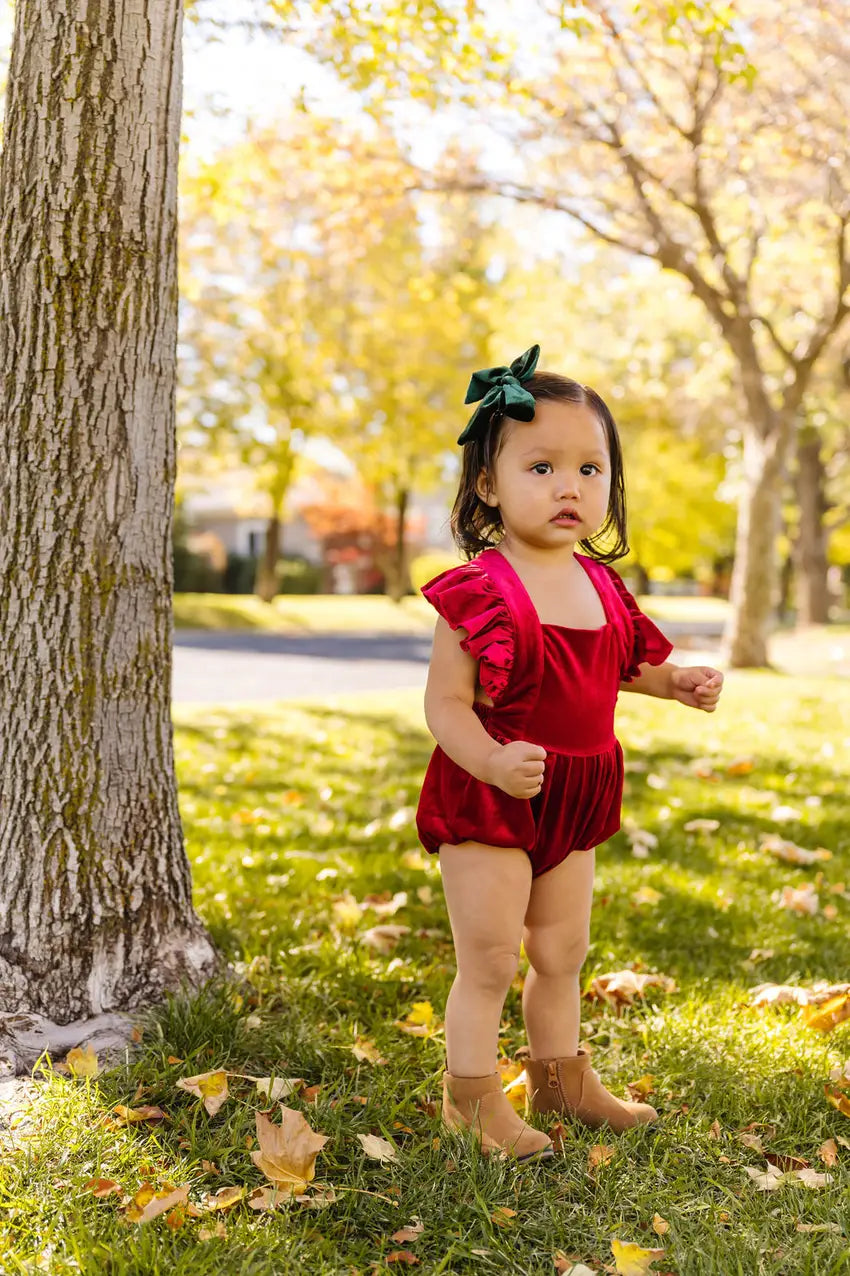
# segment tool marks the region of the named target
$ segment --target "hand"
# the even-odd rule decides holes
[[[710,667],[702,666],[680,667],[674,670],[671,677],[673,692],[673,698],[685,705],[709,712],[714,712],[721,692],[724,679],[723,673]]]
[[[524,741],[513,741],[504,745],[497,745],[488,758],[486,781],[500,788],[514,798],[532,798],[542,789],[546,751],[540,746]]]

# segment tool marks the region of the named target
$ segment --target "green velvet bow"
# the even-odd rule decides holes
[[[535,398],[523,385],[535,372],[540,353],[540,344],[535,344],[507,366],[496,367],[475,372],[471,378],[465,400],[466,404],[481,401],[457,441],[459,445],[483,435],[493,415],[506,415],[514,419],[527,422],[533,419],[535,411]]]

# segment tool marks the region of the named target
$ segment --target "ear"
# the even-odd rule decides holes
[[[496,495],[491,486],[486,470],[483,467],[479,472],[475,484],[475,490],[480,499],[490,506],[496,506],[498,503]]]

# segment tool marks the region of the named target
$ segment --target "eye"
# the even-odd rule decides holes
[[[587,463],[581,467],[582,471],[583,471],[589,468],[594,469],[597,473],[601,473],[601,468],[594,463]]]
[[[541,467],[547,467],[551,472],[551,464],[547,462],[540,462],[536,463],[531,467],[533,472],[540,472]]]

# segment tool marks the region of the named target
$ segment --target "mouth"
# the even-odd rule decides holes
[[[565,525],[570,524],[578,524],[581,520],[576,512],[568,510],[563,510],[551,520],[554,523]]]

